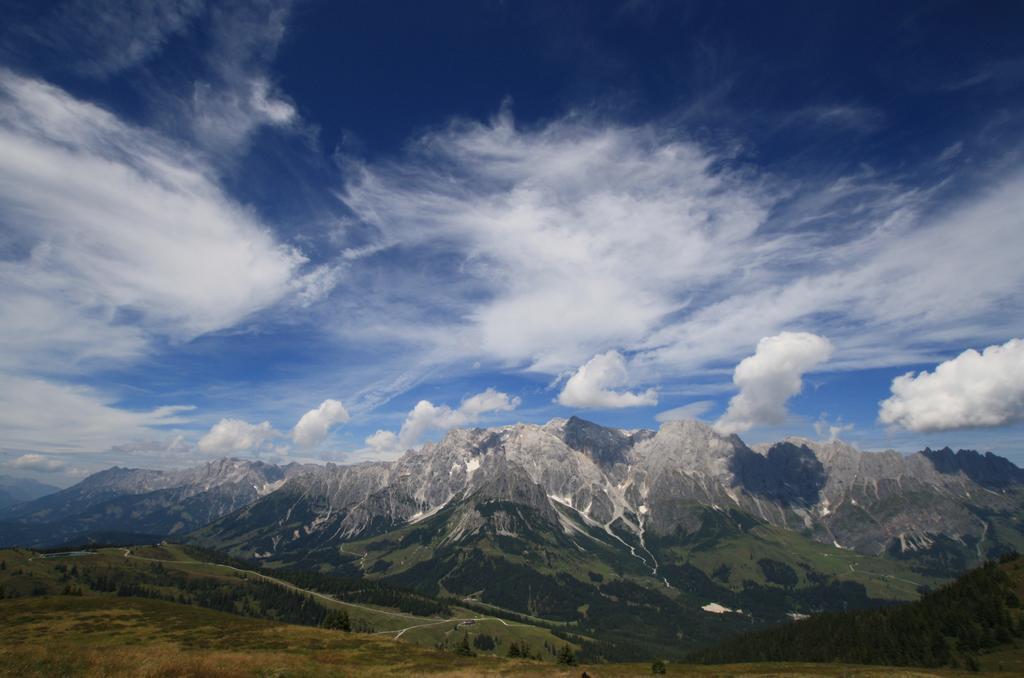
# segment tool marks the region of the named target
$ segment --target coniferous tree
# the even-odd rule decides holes
[[[329,610],[326,614],[322,623],[322,628],[345,631],[351,631],[351,626],[349,617],[346,612],[339,610]]]
[[[462,639],[455,649],[457,655],[470,657],[475,655],[470,646],[468,637],[468,633],[465,633]]]

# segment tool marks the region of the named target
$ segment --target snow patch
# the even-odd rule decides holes
[[[480,468],[480,462],[478,458],[472,458],[466,462],[465,470],[466,470],[467,479],[472,477],[475,472]]]
[[[639,513],[642,515],[646,515],[648,512],[648,507],[645,505],[640,505],[638,508]]]
[[[735,611],[718,603],[713,602],[702,606],[702,610],[706,612],[717,614],[731,613]]]

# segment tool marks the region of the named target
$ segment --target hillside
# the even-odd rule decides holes
[[[881,609],[817,615],[776,629],[738,636],[715,647],[691,654],[689,660],[707,663],[812,661],[817,662],[848,662],[933,667],[964,667],[969,669],[1024,670],[1024,613],[1021,602],[1024,592],[1024,559],[1016,555],[1009,555],[964,574],[954,582],[924,596],[919,601]]]
[[[3,633],[0,637],[0,675],[26,677],[113,675],[144,678],[178,675],[233,677],[300,676],[353,676],[414,675],[475,676],[485,675],[578,677],[584,672],[595,678],[651,675],[651,663],[587,665],[563,668],[553,663],[484,656],[468,657],[390,639],[389,634],[352,633],[248,617],[164,600],[83,591],[83,595],[31,595],[0,599]],[[794,663],[702,666],[667,663],[667,675],[748,676],[842,676],[846,678],[880,678],[885,675],[918,678],[964,674],[948,670],[921,671],[842,664],[826,666]],[[84,562],[86,558],[102,558],[103,567],[117,568],[118,552],[72,558],[33,559],[25,552],[0,551],[0,561],[9,563],[0,573],[10,585],[9,572],[19,569],[42,586],[60,585],[59,578],[48,575],[57,566]]]
[[[547,629],[485,613],[480,613],[393,588],[326,577],[311,582],[309,573],[282,572],[276,578],[237,566],[245,564],[216,563],[174,545],[100,549],[75,555],[38,553],[24,550],[0,550],[0,598],[3,604],[43,597],[90,599],[139,598],[209,609],[255,619],[314,627],[341,626],[382,639],[399,639],[406,644],[453,649],[466,633],[472,643],[481,635],[487,638],[473,646],[480,655],[505,655],[513,643],[530,649],[530,654],[544,661],[555,661],[555,653],[568,643]]]
[[[114,467],[92,475],[72,487],[0,510],[0,546],[50,547],[65,544],[126,540],[124,535],[134,535],[134,540],[141,541],[187,532],[247,505],[278,488],[288,479],[308,468],[298,464],[278,465],[227,458],[174,472]]]
[[[29,502],[59,491],[60,488],[46,484],[27,478],[16,478],[0,476],[0,509],[24,502]]]

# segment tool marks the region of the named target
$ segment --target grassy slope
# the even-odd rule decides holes
[[[566,642],[556,637],[547,629],[485,616],[462,608],[453,608],[453,618],[422,617],[372,605],[349,603],[318,595],[317,600],[326,607],[345,610],[354,624],[360,622],[373,628],[377,637],[391,640],[398,636],[407,643],[433,647],[445,641],[453,645],[467,632],[471,641],[476,634],[485,633],[497,639],[499,644],[494,652],[503,655],[511,642],[527,643],[534,651],[541,651],[546,643],[552,647],[560,647]],[[28,550],[0,550],[0,559],[6,563],[6,569],[0,572],[0,584],[5,587],[7,594],[31,595],[33,587],[43,586],[48,594],[59,594],[65,586],[54,566],[64,564],[70,568],[73,564],[120,568],[147,568],[153,562],[160,562],[165,568],[182,572],[194,577],[215,578],[230,583],[244,577],[262,577],[294,589],[292,585],[251,572],[243,573],[224,565],[194,561],[176,545],[134,547],[129,558],[124,557],[124,549],[101,549],[94,555],[78,557],[43,558]],[[472,626],[459,626],[460,620],[474,619]],[[84,588],[85,597],[102,595]]]
[[[0,676],[240,676],[523,675],[578,676],[584,671],[595,678],[650,675],[650,664],[627,664],[562,668],[542,663],[481,657],[467,658],[362,635],[280,624],[155,600],[98,596],[50,596],[0,600],[4,632],[0,641]],[[699,666],[669,664],[668,675],[747,676],[855,676],[863,678],[886,676],[920,677],[962,675],[953,671],[927,671],[841,665],[794,664]]]
[[[521,673],[542,670],[543,664],[499,660],[492,658],[460,658],[448,653],[411,646],[371,636],[280,624],[156,600],[99,596],[68,597],[62,596],[7,600],[0,602],[5,630],[0,648],[0,664],[8,675],[240,675],[366,675],[447,672],[468,675],[494,672]]]
[[[668,551],[677,562],[689,562],[707,573],[714,573],[722,564],[729,568],[728,577],[721,582],[738,591],[744,581],[753,581],[762,585],[767,583],[757,561],[767,559],[789,563],[800,576],[800,587],[808,584],[808,571],[840,580],[863,584],[871,597],[893,600],[913,600],[919,597],[917,589],[921,584],[933,588],[943,583],[942,579],[926,576],[912,571],[906,563],[887,559],[861,555],[853,551],[815,542],[794,532],[765,525],[761,525],[743,533],[731,534],[706,545],[699,543],[671,547]]]
[[[3,633],[0,637],[0,675],[22,676],[83,675],[155,676],[176,675],[258,676],[385,675],[544,675],[577,676],[585,670],[591,677],[650,675],[650,664],[614,664],[564,669],[551,664],[484,657],[467,658],[390,640],[387,635],[354,634],[277,623],[162,601],[86,593],[80,597],[54,595],[0,599]],[[138,559],[126,559],[120,549],[106,549],[94,557],[41,559],[26,551],[0,551],[0,560],[7,562],[0,578],[8,593],[27,594],[33,586],[43,586],[53,594],[63,586],[55,576],[54,564],[89,561],[114,567],[146,567],[146,557],[166,561],[163,566],[188,571],[197,576],[231,578],[239,576],[223,566],[190,561],[177,547],[137,547]],[[960,675],[954,671],[895,670],[884,667],[793,664],[702,666],[668,664],[668,675],[762,675],[927,676]],[[385,610],[364,610],[347,607],[351,615],[365,613],[382,625],[393,619]],[[1020,666],[1019,657],[1011,652],[998,659],[1009,670]],[[437,635],[417,639],[432,645]],[[403,633],[426,634],[427,628]],[[533,633],[546,631],[527,626]]]
[[[923,585],[934,588],[946,580],[916,573],[904,562],[868,556],[814,541],[794,532],[761,524],[747,531],[727,529],[704,540],[696,539],[693,543],[670,546],[659,554],[661,563],[690,563],[710,575],[725,564],[731,572],[723,583],[733,590],[740,590],[746,580],[763,586],[768,583],[758,565],[759,560],[766,558],[791,564],[801,577],[797,588],[812,585],[807,572],[864,585],[870,597],[891,600],[914,600],[919,596],[917,588]],[[580,542],[591,550],[587,553],[548,549],[543,560],[503,551],[485,539],[481,540],[482,551],[528,566],[543,574],[565,572],[587,584],[590,571],[612,580],[618,576],[661,590],[663,586],[660,577],[649,577],[645,567],[622,550],[595,548],[595,542],[580,538]],[[436,540],[408,539],[412,534],[424,526],[407,526],[380,536],[346,544],[345,551],[359,558],[358,565],[365,572],[374,575],[395,575],[435,556]],[[409,543],[395,548],[395,544],[404,540]]]

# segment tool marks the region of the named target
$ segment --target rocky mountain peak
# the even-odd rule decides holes
[[[974,450],[961,449],[954,453],[951,448],[947,447],[940,450],[925,449],[919,453],[929,460],[939,473],[948,475],[962,473],[978,484],[987,487],[1004,487],[1016,483],[1024,483],[1024,471],[1008,460],[988,452],[981,454]]]
[[[637,442],[653,437],[654,432],[645,430],[630,433],[617,429],[605,427],[572,415],[561,427],[561,437],[568,447],[587,455],[602,467],[607,467],[630,462],[630,452]]]

